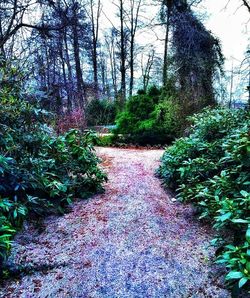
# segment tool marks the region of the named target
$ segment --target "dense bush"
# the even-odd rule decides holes
[[[105,125],[114,124],[116,115],[116,106],[114,102],[107,100],[91,100],[87,106],[86,112],[87,120],[87,125],[90,126]]]
[[[117,116],[117,127],[116,134],[122,134],[126,142],[137,143],[142,145],[151,144],[165,144],[173,141],[175,137],[179,135],[182,124],[182,120],[179,111],[180,111],[178,103],[169,96],[162,98],[161,95],[161,91],[154,87],[154,88],[149,89],[148,93],[139,92],[138,95],[133,96],[127,101],[125,109]]]
[[[94,136],[88,132],[82,134],[77,130],[73,129],[58,137],[47,124],[50,119],[51,115],[45,111],[34,106],[24,100],[19,99],[16,94],[13,96],[10,88],[2,88],[0,92],[0,103],[1,107],[0,114],[0,270],[9,252],[11,239],[16,230],[20,229],[24,220],[29,216],[36,214],[42,215],[51,212],[63,212],[65,207],[69,204],[74,197],[85,197],[94,192],[102,190],[102,184],[106,178],[105,174],[98,167],[99,161],[93,150],[93,142]]]
[[[167,186],[177,189],[180,199],[189,202],[193,202],[198,208],[201,214],[201,218],[206,218],[212,221],[216,229],[221,232],[228,231],[234,235],[228,240],[224,240],[222,244],[224,247],[223,252],[217,262],[224,263],[229,268],[229,272],[226,278],[230,283],[239,280],[238,287],[246,286],[250,284],[250,137],[250,121],[249,112],[241,110],[237,111],[232,111],[224,109],[217,109],[211,110],[207,109],[203,113],[196,115],[191,119],[194,123],[189,137],[179,139],[170,147],[165,152],[158,172]]]

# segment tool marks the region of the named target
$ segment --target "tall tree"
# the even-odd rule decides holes
[[[102,9],[102,5],[100,0],[89,0],[89,2],[88,6],[90,7],[90,11],[86,10],[88,14],[91,21],[92,44],[91,55],[93,67],[94,80],[95,90],[95,94],[97,98],[99,97],[99,93],[98,88],[99,90],[98,77],[98,48],[99,38],[100,18]]]
[[[173,0],[164,0],[161,14],[161,18],[164,19],[165,17],[166,21],[164,22],[165,28],[165,32],[164,51],[163,72],[163,86],[165,86],[167,82],[168,72],[168,54],[169,42],[170,24],[170,18],[172,10],[173,4]]]
[[[36,12],[39,7],[38,4],[42,7],[53,6],[55,7],[55,3],[50,0],[39,1],[21,0],[7,0],[0,2],[0,53],[1,57],[5,57],[5,47],[8,42],[19,33],[21,29],[36,29],[44,34],[48,34],[52,31],[56,31],[62,29],[67,24],[58,24],[54,23],[53,26],[45,23],[40,24],[36,24]],[[26,21],[30,19],[34,19],[35,21],[32,22]],[[34,18],[28,18],[29,15],[30,17],[33,13]]]
[[[112,84],[114,93],[114,98],[117,99],[118,97],[118,71],[117,58],[116,51],[117,35],[114,28],[113,28],[110,33],[110,34],[105,36],[105,44],[108,52],[110,69],[111,75]]]
[[[146,92],[148,88],[150,79],[151,77],[151,72],[155,57],[155,48],[151,49],[147,56],[146,63],[144,61],[144,55],[142,54],[141,64],[142,78],[143,84],[143,88],[144,92]]]
[[[142,4],[142,0],[130,0],[130,5],[129,24],[130,46],[130,56],[129,60],[130,72],[129,95],[132,96],[134,84],[134,68],[135,60],[135,38],[138,27],[139,21],[139,15]]]
[[[215,100],[214,101],[213,81],[217,70],[222,68],[223,58],[219,41],[205,27],[193,12],[190,5],[191,3],[186,0],[174,0],[170,19],[172,30],[172,41],[174,53],[174,61],[176,68],[178,71],[179,82],[181,89],[181,97],[186,100],[187,108],[192,110],[201,108],[207,105],[214,104]]]
[[[35,59],[37,67],[32,68],[41,89],[52,95],[50,97],[53,102],[54,98],[58,98],[57,102],[67,106],[68,111],[80,107],[84,110],[86,103],[86,86],[85,79],[87,75],[82,66],[84,62],[89,60],[91,48],[91,37],[90,24],[87,19],[81,3],[74,0],[66,1],[62,1],[52,2],[52,4],[43,9],[43,13],[40,22],[38,22],[38,27],[45,23],[52,28],[56,24],[60,25],[61,29],[53,31],[46,35],[41,31],[34,30],[32,34],[31,43],[33,43],[34,53],[31,52],[30,59]],[[57,111],[61,110],[57,108]]]
[[[121,105],[123,106],[125,102],[126,96],[126,54],[125,27],[125,15],[124,4],[124,0],[119,0],[119,8],[120,28],[120,63],[121,63],[120,67],[121,79]]]
[[[86,92],[83,77],[81,65],[79,37],[79,12],[80,6],[79,8],[79,3],[74,1],[72,4],[72,25],[73,43],[73,47],[75,64],[75,68],[77,84],[77,94],[79,102],[80,107],[84,109],[85,109],[86,103],[86,98],[85,96]]]

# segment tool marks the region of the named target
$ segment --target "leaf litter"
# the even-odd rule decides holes
[[[160,150],[150,150],[107,148],[97,148],[97,153],[102,159],[104,169],[108,172],[109,180],[105,187],[106,191],[87,200],[74,203],[71,212],[62,216],[50,216],[43,221],[41,229],[31,223],[27,223],[22,231],[16,235],[9,262],[24,268],[29,268],[33,270],[24,270],[22,274],[5,281],[0,289],[0,297],[90,297],[124,298],[135,297],[161,297],[186,298],[191,297],[222,298],[231,297],[223,284],[224,271],[218,266],[213,264],[214,248],[210,247],[210,240],[214,237],[214,233],[209,226],[200,223],[194,215],[194,211],[191,206],[178,203],[172,196],[165,191],[161,185],[161,181],[154,176],[154,172],[164,151]]]

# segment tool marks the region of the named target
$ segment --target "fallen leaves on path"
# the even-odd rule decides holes
[[[0,292],[1,297],[108,297],[174,297],[178,298],[197,297],[230,297],[229,293],[222,287],[222,275],[212,263],[210,259],[214,252],[208,243],[214,236],[209,227],[200,224],[193,215],[192,207],[182,205],[166,194],[154,174],[163,150],[147,150],[104,148],[97,148],[98,154],[103,160],[103,166],[108,173],[109,181],[106,186],[104,194],[97,195],[88,200],[75,203],[71,212],[61,217],[52,216],[44,220],[43,228],[39,229],[30,223],[26,225],[24,231],[17,235],[10,260],[16,264],[36,269],[31,272],[27,272],[15,279],[6,281]]]

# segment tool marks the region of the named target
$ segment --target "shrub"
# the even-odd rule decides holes
[[[225,109],[208,109],[201,113],[191,118],[193,125],[191,129],[191,133],[189,137],[179,139],[170,147],[164,153],[158,173],[166,185],[174,189],[177,189],[178,195],[181,200],[194,203],[200,211],[201,217],[211,220],[218,231],[222,231],[228,229],[232,231],[234,235],[232,244],[224,242],[224,251],[217,261],[221,263],[225,263],[229,270],[226,280],[233,282],[239,280],[238,286],[241,287],[250,283],[250,204],[250,150],[249,127],[250,123],[249,112],[245,111],[233,111]]]
[[[10,249],[11,240],[16,230],[21,228],[24,220],[34,214],[42,215],[52,212],[64,212],[65,207],[70,203],[75,196],[83,198],[94,192],[102,191],[102,184],[106,179],[106,175],[98,168],[99,160],[94,152],[93,144],[96,137],[89,132],[82,133],[77,130],[73,129],[61,135],[57,136],[48,124],[52,119],[52,115],[43,110],[12,94],[10,89],[3,88],[0,93],[0,102],[1,106],[0,115],[0,271]]]
[[[107,146],[108,147],[113,145],[114,144],[115,144],[114,136],[111,134],[109,135],[100,135],[98,139],[97,144],[99,146],[105,146],[103,147]]]
[[[136,143],[141,145],[152,144],[165,144],[173,141],[176,136],[180,134],[182,124],[182,120],[179,115],[179,106],[173,98],[169,97],[161,98],[161,92],[157,89],[152,87],[147,94],[141,93],[130,98],[126,104],[125,110],[118,115],[117,120],[117,128],[115,132],[117,134],[122,134],[127,142]]]
[[[11,244],[11,239],[15,232],[16,232],[11,226],[6,217],[2,216],[0,216],[0,275],[1,273],[1,269],[3,266],[3,262],[5,261],[8,254],[10,250]]]
[[[116,106],[114,102],[107,100],[91,100],[87,106],[86,112],[87,118],[87,125],[90,126],[105,125],[114,124],[115,120],[116,112]]]

